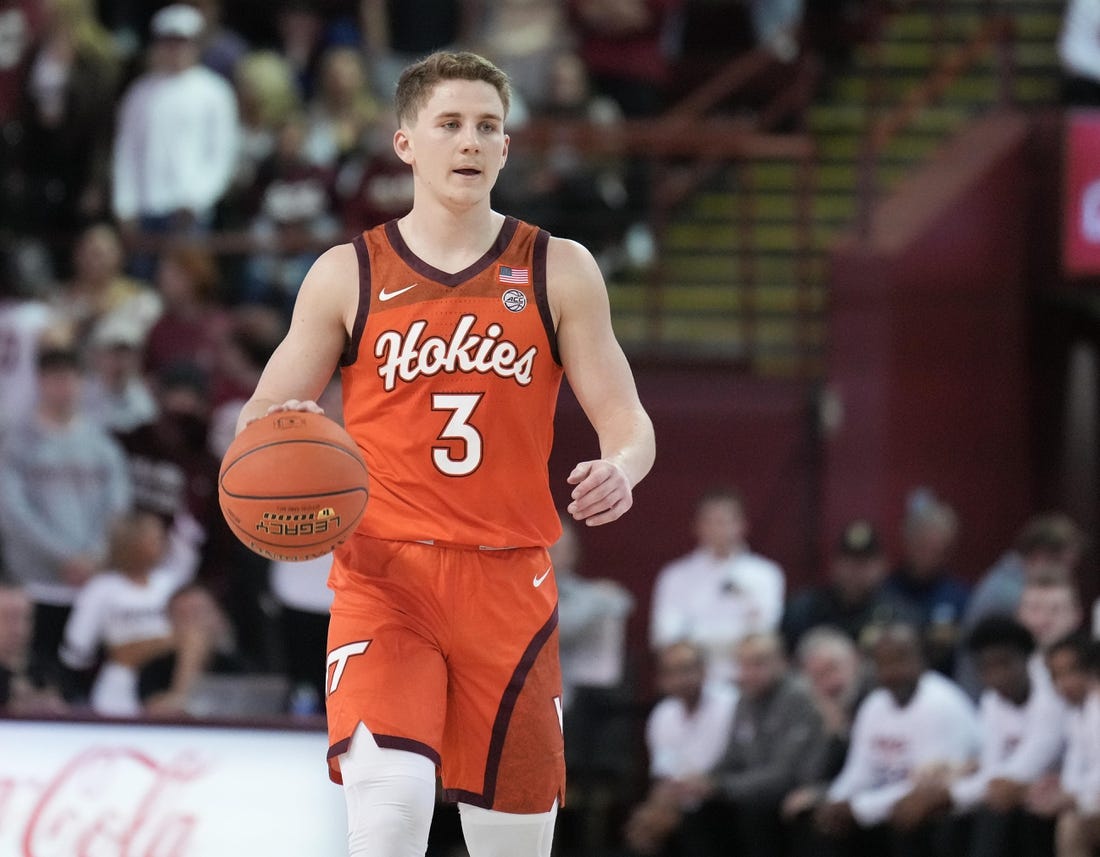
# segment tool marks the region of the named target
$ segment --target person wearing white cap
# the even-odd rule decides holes
[[[236,156],[238,123],[235,95],[230,85],[220,76],[199,64],[199,39],[205,23],[201,13],[191,5],[173,4],[160,9],[151,20],[151,70],[137,79],[123,97],[113,155],[113,209],[126,231],[172,232],[189,231],[208,225],[214,207],[229,185]]]

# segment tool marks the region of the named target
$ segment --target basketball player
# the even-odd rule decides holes
[[[331,776],[345,785],[352,856],[414,857],[425,853],[438,765],[446,799],[457,801],[471,857],[549,856],[555,815],[565,791],[555,584],[546,548],[561,533],[546,474],[556,397],[563,372],[598,434],[600,455],[572,469],[569,515],[591,527],[615,521],[632,505],[632,490],[653,464],[652,424],[639,402],[630,369],[613,334],[604,282],[588,250],[492,210],[489,193],[508,155],[508,78],[476,54],[439,53],[407,68],[397,86],[395,151],[412,169],[415,191],[411,212],[324,253],[303,281],[288,334],[270,360],[238,425],[279,410],[319,410],[314,402],[336,366],[342,370],[345,425],[362,449],[371,477],[368,511],[357,531],[337,552],[329,582],[333,591],[326,686]]]

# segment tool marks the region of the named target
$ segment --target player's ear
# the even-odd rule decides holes
[[[394,134],[393,145],[396,155],[405,163],[411,165],[413,160],[411,140],[405,128],[402,125]]]
[[[502,169],[507,160],[510,141],[510,136],[506,133],[503,138],[503,145],[500,166]]]

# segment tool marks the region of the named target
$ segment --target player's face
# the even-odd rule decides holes
[[[394,149],[404,162],[412,166],[415,179],[421,188],[453,205],[472,205],[486,200],[507,157],[509,138],[504,132],[504,110],[498,91],[485,81],[445,80],[436,85],[431,95],[412,120],[405,123],[394,135]]]
[[[782,677],[785,667],[785,661],[780,653],[771,645],[758,640],[749,640],[739,646],[736,655],[738,666],[738,682],[741,692],[750,699],[758,699],[773,688]]]
[[[81,376],[75,368],[62,367],[40,373],[39,380],[39,400],[43,408],[50,413],[67,417],[77,410],[81,389]]]
[[[1066,701],[1075,706],[1082,705],[1089,691],[1089,677],[1073,651],[1065,649],[1059,649],[1047,657],[1047,664],[1056,690]]]
[[[705,675],[705,667],[700,658],[698,653],[689,647],[677,645],[663,653],[658,664],[658,683],[660,691],[666,695],[683,699],[695,698],[701,690]]]
[[[704,503],[698,510],[695,521],[696,538],[700,544],[715,553],[724,554],[740,546],[744,541],[747,530],[746,522],[740,506],[735,501],[724,499],[717,499]]]
[[[857,678],[857,662],[855,658],[840,651],[824,649],[809,653],[802,663],[802,669],[816,697],[834,700],[844,700],[854,688]]]
[[[1018,609],[1017,618],[1032,634],[1041,647],[1050,645],[1077,628],[1080,622],[1080,611],[1076,604],[1072,591],[1067,587],[1033,587],[1025,588]]]
[[[149,568],[156,564],[162,557],[167,546],[165,528],[161,520],[152,514],[135,515],[133,538],[132,553],[143,568]]]
[[[895,697],[900,705],[907,705],[915,690],[924,666],[916,641],[893,639],[888,637],[878,641],[872,654],[878,683]]]
[[[986,687],[991,688],[1003,697],[1017,704],[1026,701],[1030,687],[1027,666],[1027,656],[1009,646],[991,646],[977,653],[976,662],[982,684]]]

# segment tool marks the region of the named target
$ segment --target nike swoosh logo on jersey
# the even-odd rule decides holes
[[[533,586],[536,588],[540,587],[541,585],[548,576],[552,569],[552,565],[546,569],[546,571],[541,575],[533,577]]]
[[[392,292],[387,291],[385,287],[382,288],[379,293],[379,299],[384,302],[395,298],[403,294],[416,287],[420,283],[415,283]]]

